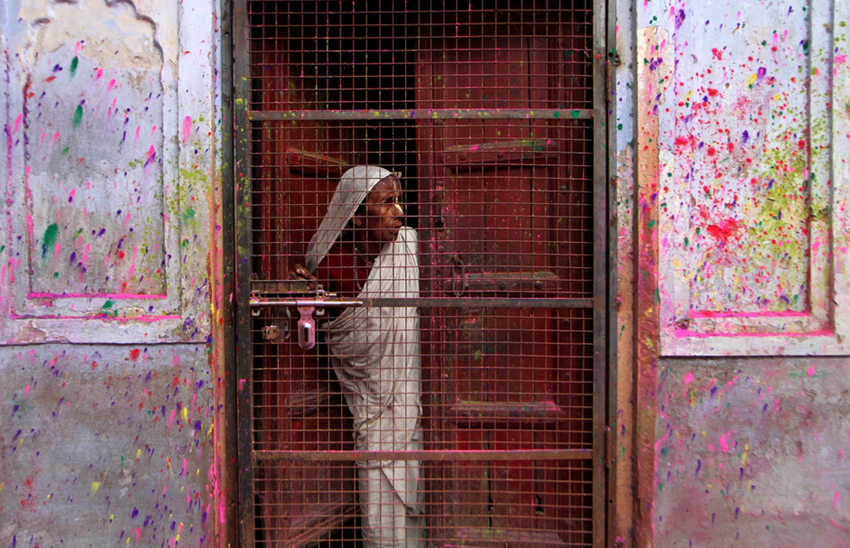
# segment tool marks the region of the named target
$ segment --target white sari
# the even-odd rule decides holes
[[[354,417],[355,444],[358,451],[398,451],[419,449],[419,420],[421,415],[420,350],[419,314],[416,307],[374,307],[347,308],[328,325],[327,337],[332,365],[342,386],[347,403]],[[419,461],[358,461],[364,538],[369,546],[419,546],[421,542],[421,526],[415,515],[419,513],[418,503]],[[365,299],[382,297],[415,298],[419,297],[418,240],[416,230],[403,226],[394,241],[385,245],[376,259],[358,297]],[[307,255],[307,269],[314,271],[372,187],[391,172],[372,166],[358,166],[344,174],[317,234],[312,239]]]

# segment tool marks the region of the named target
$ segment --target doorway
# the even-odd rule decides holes
[[[356,546],[361,542],[356,462],[388,458],[354,451],[352,419],[323,342],[323,307],[315,307],[316,345],[308,350],[298,344],[296,300],[316,295],[290,276],[322,219],[342,173],[356,164],[378,165],[401,173],[407,224],[418,231],[420,293],[416,299],[388,299],[387,306],[417,306],[421,319],[422,451],[391,456],[420,461],[426,536],[430,546],[602,546],[605,538],[605,459],[602,433],[606,424],[606,269],[605,212],[604,161],[599,162],[605,94],[593,86],[600,70],[592,53],[597,1],[453,2],[366,2],[248,0],[234,5],[236,149],[238,320],[238,378],[246,380],[239,402],[240,509],[243,544],[261,546]]]

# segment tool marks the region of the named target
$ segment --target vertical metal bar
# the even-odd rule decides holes
[[[593,5],[593,45],[592,49],[593,59],[593,184],[594,267],[593,286],[594,301],[593,314],[593,339],[594,343],[593,364],[594,375],[593,392],[593,493],[592,497],[593,533],[593,547],[602,548],[606,543],[606,456],[607,402],[606,397],[607,359],[606,345],[607,339],[607,322],[606,318],[607,302],[608,243],[606,236],[608,229],[608,179],[607,116],[606,101],[607,95],[606,0],[596,0]]]
[[[618,399],[617,312],[618,265],[617,196],[617,145],[616,103],[615,98],[617,68],[620,58],[617,49],[616,35],[617,23],[617,2],[606,2],[606,42],[608,55],[606,76],[607,82],[605,99],[607,132],[607,150],[606,159],[608,166],[606,178],[608,185],[607,215],[608,219],[607,242],[607,303],[607,325],[606,329],[608,370],[607,377],[607,424],[609,431],[608,453],[606,459],[609,467],[606,487],[608,501],[603,501],[607,522],[605,534],[607,546],[617,546],[615,522],[612,516],[616,516],[617,492],[618,479],[615,452],[617,435]]]
[[[253,466],[251,456],[252,442],[252,367],[249,299],[251,274],[251,209],[249,164],[250,156],[250,131],[248,112],[250,96],[249,43],[249,30],[247,8],[247,0],[233,0],[233,60],[234,91],[233,104],[234,160],[233,164],[234,200],[233,217],[236,230],[234,241],[236,268],[235,306],[236,310],[236,338],[235,343],[238,446],[237,450],[240,545],[247,547],[254,546]]]
[[[233,35],[232,2],[228,0],[220,0],[221,28],[220,54],[222,75],[221,88],[222,92],[221,109],[222,120],[221,143],[222,188],[220,196],[222,211],[222,272],[223,295],[228,295],[235,288],[234,205],[233,134],[228,128],[228,121],[233,121]],[[224,361],[219,367],[224,370],[225,418],[224,446],[221,458],[223,479],[221,491],[226,498],[226,522],[221,525],[223,529],[222,543],[232,547],[239,544],[239,529],[234,524],[239,522],[238,515],[240,507],[238,503],[240,477],[238,467],[233,465],[238,457],[238,423],[236,377],[226,370],[236,362],[235,345],[235,331],[228,326],[234,325],[234,308],[231,299],[222,298],[218,304],[225,328],[221,329]]]

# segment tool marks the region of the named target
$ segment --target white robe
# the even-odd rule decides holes
[[[343,388],[347,403],[354,417],[355,443],[357,450],[401,451],[419,449],[420,391],[420,340],[418,311],[416,307],[348,307],[328,325],[328,341],[332,365]],[[419,461],[357,461],[364,540],[368,546],[414,547],[423,545],[423,521],[419,515]],[[356,166],[343,174],[325,215],[306,252],[305,265],[310,272],[314,272],[373,187],[391,172],[378,166]],[[394,241],[385,245],[376,259],[360,293],[361,298],[393,297],[414,298],[419,297],[418,236],[412,228],[402,227]]]
[[[378,450],[387,451],[410,450],[418,448],[421,409],[419,317],[417,307],[369,307],[347,308],[328,327],[328,340],[332,365],[343,388],[348,405],[354,417],[356,450]],[[386,245],[376,259],[359,297],[364,299],[382,297],[415,298],[419,297],[418,243],[416,231],[404,226],[394,241]],[[419,474],[419,461],[380,461],[379,466],[402,501],[413,513],[417,511],[417,485]],[[358,463],[367,467],[376,463]]]

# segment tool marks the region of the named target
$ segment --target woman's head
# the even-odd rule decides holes
[[[374,188],[386,179],[394,179],[398,185],[398,177],[388,170],[378,166],[356,166],[346,171],[341,177],[321,224],[311,240],[306,253],[305,265],[310,272],[314,272],[331,247],[362,205],[364,210],[360,216],[362,225],[372,217],[375,223],[381,216],[373,209],[372,215],[367,215],[370,205],[367,199]],[[373,229],[369,237],[380,237]],[[381,238],[389,234],[385,231]],[[377,200],[377,193],[373,199]]]
[[[369,243],[384,244],[394,240],[403,224],[404,212],[401,202],[401,188],[398,176],[393,173],[382,179],[373,187],[355,214],[352,220],[355,229],[359,231],[360,238]]]

